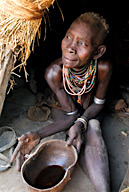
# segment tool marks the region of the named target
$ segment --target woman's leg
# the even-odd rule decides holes
[[[85,142],[85,146],[83,150],[81,152],[80,157],[83,161],[83,167],[85,171],[87,169],[89,176],[96,190],[96,192],[110,192],[110,187],[109,170],[108,159],[106,147],[104,141],[102,137],[101,132],[100,124],[98,120],[93,119],[89,121],[88,130],[85,134],[84,136]]]

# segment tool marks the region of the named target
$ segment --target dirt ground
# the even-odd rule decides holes
[[[105,112],[104,117],[102,124],[103,136],[108,150],[110,166],[112,192],[118,192],[128,167],[128,163],[129,137],[122,134],[122,130],[127,130],[129,133],[129,122],[128,118],[121,117],[113,113],[109,112]],[[29,120],[26,115],[28,110],[29,106],[33,106],[35,103],[35,96],[22,81],[6,99],[1,117],[0,118],[0,127],[5,126],[10,126],[16,131],[17,137],[30,130],[36,130],[46,125],[52,121],[50,120],[43,122],[38,122]],[[0,192],[26,192],[28,191],[25,184],[24,184],[20,173],[16,171],[15,162],[11,168],[4,172],[0,173]],[[93,187],[89,179],[83,172],[79,166],[77,165],[74,170],[73,175],[72,173],[71,179],[62,192],[94,192]],[[43,142],[49,139],[54,139],[56,138],[61,139],[66,138],[63,132],[47,138],[42,141]]]

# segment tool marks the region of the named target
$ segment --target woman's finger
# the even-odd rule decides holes
[[[20,151],[17,155],[16,162],[16,167],[17,171],[21,172],[20,171],[20,160],[19,162],[20,156]]]
[[[20,151],[17,156],[16,163],[17,172],[18,170],[20,172],[22,164],[23,164],[24,160],[24,156]]]
[[[23,145],[23,141],[19,141],[19,142],[12,155],[10,162],[12,163],[15,159],[16,157]]]
[[[82,142],[81,135],[78,135],[77,143],[76,144],[76,148],[79,154],[81,148]]]
[[[74,134],[73,136],[70,136],[67,142],[68,147],[69,146],[72,145],[75,138]]]
[[[78,141],[76,145],[77,152],[79,153],[81,148],[81,143]]]
[[[26,134],[22,135],[22,136],[18,138],[18,141],[22,141],[27,142],[29,141],[29,137],[28,134]]]

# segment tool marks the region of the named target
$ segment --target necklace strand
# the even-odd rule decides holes
[[[95,61],[91,61],[87,69],[86,67],[84,68],[83,66],[82,71],[80,68],[80,72],[78,69],[78,73],[75,72],[68,68],[65,68],[63,65],[63,81],[64,87],[66,92],[71,95],[75,95],[78,96],[79,103],[80,103],[81,97],[84,93],[88,93],[94,87],[96,76],[97,62]]]

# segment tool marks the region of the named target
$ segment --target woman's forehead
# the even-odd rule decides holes
[[[91,26],[83,22],[74,21],[69,28],[68,31],[69,32],[79,36],[81,38],[86,38],[87,40],[87,38],[91,39],[94,35],[93,30],[92,32]]]

